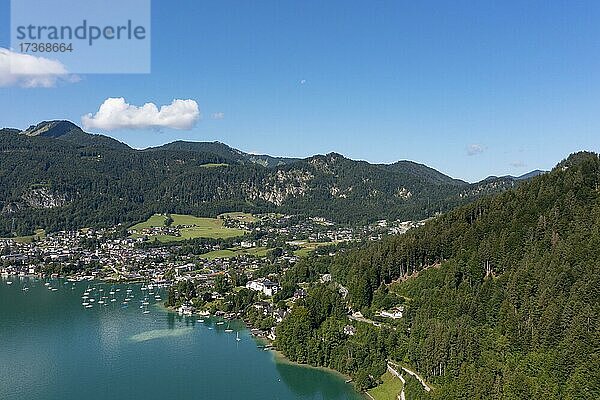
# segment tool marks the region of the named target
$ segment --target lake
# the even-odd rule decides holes
[[[166,297],[164,290],[142,290],[141,285],[113,285],[97,282],[66,282],[62,280],[38,280],[26,278],[0,278],[0,400],[139,399],[283,399],[363,399],[341,376],[322,370],[278,361],[272,352],[261,350],[241,322],[216,324],[221,320],[210,318],[198,323],[197,318],[181,317],[164,309],[156,296]],[[146,297],[148,305],[141,304]]]

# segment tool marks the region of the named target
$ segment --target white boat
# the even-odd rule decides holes
[[[12,281],[7,281],[7,283],[6,281],[7,285],[12,285]]]
[[[238,341],[238,343],[241,339],[239,336],[239,332],[237,332],[236,335],[236,341]]]

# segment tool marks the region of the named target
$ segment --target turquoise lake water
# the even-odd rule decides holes
[[[234,332],[225,332],[228,323],[217,325],[217,319],[206,319],[202,324],[195,318],[185,318],[164,310],[154,296],[165,293],[155,290],[151,296],[138,285],[113,285],[89,282],[67,283],[57,280],[47,281],[13,277],[0,279],[0,400],[139,399],[242,399],[246,400],[263,399],[363,399],[342,377],[322,370],[277,362],[271,352],[262,350],[240,322],[231,323],[229,327]],[[88,287],[93,287],[86,300],[81,298]],[[133,297],[124,309],[123,299]],[[147,295],[149,305],[140,305]],[[92,307],[87,309],[82,302],[90,303]]]

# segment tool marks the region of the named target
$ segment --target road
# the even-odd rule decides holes
[[[404,367],[400,367],[399,365],[389,362],[388,363],[388,368],[390,365],[397,369],[398,368],[400,368],[407,373],[419,380],[425,391],[429,392],[431,391],[431,387],[427,384],[423,378],[413,371],[409,370],[409,369]]]
[[[393,375],[397,377],[402,381],[403,385],[400,395],[398,396],[399,400],[406,400],[405,397],[404,386],[406,382],[405,381],[405,380],[400,373],[399,373],[391,366],[389,362],[388,361],[387,367],[388,371]]]

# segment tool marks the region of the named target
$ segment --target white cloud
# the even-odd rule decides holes
[[[483,153],[486,149],[483,145],[479,144],[471,144],[466,147],[467,155],[472,156],[477,155]]]
[[[224,119],[225,115],[223,112],[216,112],[211,115],[212,118],[217,120]]]
[[[306,83],[307,82],[306,79],[303,79],[300,81],[300,85],[301,83],[302,85]]]
[[[189,130],[196,124],[200,117],[199,107],[196,101],[190,99],[186,100],[174,99],[171,104],[161,106],[160,109],[153,103],[147,103],[140,107],[126,103],[125,98],[109,98],[104,101],[95,115],[89,114],[82,116],[82,120],[83,126],[87,129],[93,128],[106,130],[129,129],[168,128],[183,130]]]
[[[4,48],[0,48],[0,87],[18,86],[28,88],[42,87],[46,88],[53,87],[60,81],[74,82],[80,80],[77,76],[69,74],[65,66],[58,61],[26,54],[17,53]]]

